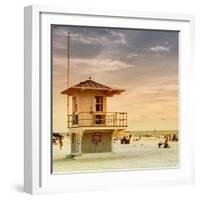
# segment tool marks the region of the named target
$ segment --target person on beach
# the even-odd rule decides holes
[[[61,136],[59,139],[59,142],[60,150],[62,150],[63,144],[63,138],[65,137]]]
[[[168,138],[165,139],[167,140],[165,140],[163,148],[170,148],[169,144],[168,143]]]
[[[58,145],[59,145],[60,149],[61,150],[62,150],[63,144],[63,142],[64,136],[59,133],[53,133],[52,142],[53,144]]]
[[[164,144],[161,142],[158,143],[158,148],[162,148],[160,147]]]

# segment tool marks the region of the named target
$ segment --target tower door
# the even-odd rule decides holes
[[[72,133],[71,144],[71,153],[76,153],[77,149],[77,141],[76,143],[77,138],[75,137],[77,137],[75,133]]]
[[[83,133],[82,143],[81,147],[82,151],[82,153],[96,153],[107,152],[111,152],[111,133],[109,132],[85,132],[87,133]]]

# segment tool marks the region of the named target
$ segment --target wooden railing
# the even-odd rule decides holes
[[[73,114],[69,114],[68,117],[68,128],[77,127],[127,127],[127,113],[125,112],[79,112],[81,113]]]

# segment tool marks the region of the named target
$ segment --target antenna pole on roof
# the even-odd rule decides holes
[[[69,84],[70,82],[69,78],[70,68],[69,70],[70,66],[70,34],[68,31],[67,36],[67,88],[69,88]],[[67,95],[67,115],[69,115],[69,95]]]

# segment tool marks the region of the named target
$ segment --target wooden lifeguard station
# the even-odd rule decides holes
[[[111,97],[118,94],[119,95],[126,90],[120,89],[115,89],[93,81],[89,76],[89,79],[71,87],[61,92],[61,94],[65,94],[72,97],[72,113],[68,115],[68,124],[69,132],[71,136],[71,155],[79,155],[83,153],[89,153],[112,152],[112,137],[120,131],[124,131],[127,126],[127,112],[107,112],[107,97]]]

